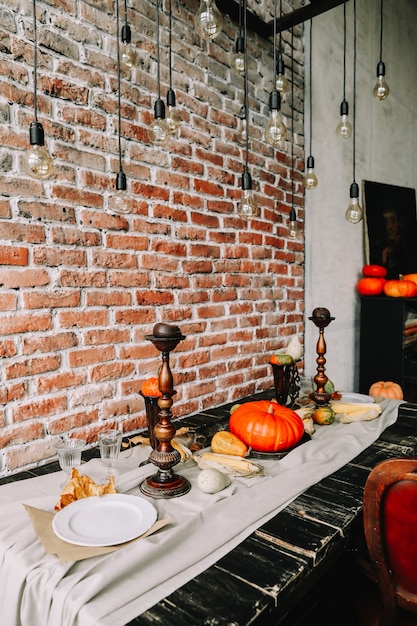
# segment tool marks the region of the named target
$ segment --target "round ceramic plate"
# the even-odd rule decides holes
[[[73,502],[57,513],[53,519],[52,526],[55,533],[60,539],[76,545],[93,547],[117,545],[135,539],[145,532],[153,525],[157,518],[157,511],[151,503],[141,497],[122,494],[106,494],[108,495],[87,497]]]
[[[368,395],[351,392],[339,392],[342,394],[340,399],[342,402],[353,403],[374,403],[374,398]]]

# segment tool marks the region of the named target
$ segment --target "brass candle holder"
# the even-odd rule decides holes
[[[182,476],[175,474],[172,468],[179,463],[181,458],[179,452],[171,446],[171,441],[175,434],[176,429],[171,422],[172,414],[171,409],[173,402],[172,397],[175,393],[173,386],[173,378],[169,363],[170,352],[185,338],[178,327],[160,323],[154,326],[152,335],[146,335],[145,338],[153,343],[156,348],[161,352],[162,364],[159,374],[158,386],[162,396],[158,398],[159,414],[159,421],[154,428],[154,433],[159,445],[150,454],[149,459],[158,469],[157,473],[149,477],[140,485],[140,489],[143,494],[154,498],[171,498],[186,494],[191,488],[189,481]]]
[[[326,308],[319,307],[313,310],[313,314],[309,318],[319,330],[319,336],[316,347],[316,351],[318,355],[316,360],[317,364],[317,373],[314,378],[314,382],[316,383],[316,390],[311,393],[309,398],[318,405],[325,405],[329,403],[330,399],[330,395],[325,390],[325,386],[328,380],[328,378],[325,372],[325,366],[326,360],[324,356],[326,352],[326,345],[324,337],[324,328],[328,326],[331,321],[335,319]]]

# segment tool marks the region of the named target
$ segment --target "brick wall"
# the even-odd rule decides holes
[[[117,169],[117,88],[114,2],[110,0],[38,0],[38,111],[57,168],[51,180],[39,182],[21,173],[20,161],[28,143],[28,127],[33,118],[33,25],[31,0],[9,0],[0,2],[0,476],[50,460],[54,455],[53,442],[67,431],[94,443],[100,428],[119,425],[126,433],[144,426],[143,402],[138,393],[143,379],[156,373],[160,361],[158,352],[144,337],[158,320],[178,324],[186,338],[171,356],[176,391],[173,416],[189,414],[272,386],[268,359],[271,352],[286,345],[290,336],[303,333],[304,244],[287,239],[287,224],[291,201],[291,141],[280,152],[266,146],[261,137],[272,79],[272,45],[250,32],[248,38],[251,139],[249,163],[261,216],[248,224],[236,214],[245,152],[236,141],[236,123],[243,96],[243,80],[229,70],[237,27],[227,17],[220,37],[210,44],[197,38],[193,24],[197,2],[173,0],[173,84],[182,121],[180,136],[161,149],[149,144],[146,128],[152,119],[156,92],[155,3],[142,0],[128,1],[129,20],[140,60],[130,76],[123,73],[121,88],[124,170],[128,179],[128,215],[116,215],[109,210]],[[295,28],[294,201],[303,222],[303,31]],[[161,15],[162,96],[167,90],[167,13]],[[282,108],[290,130],[291,99],[287,96]],[[286,66],[290,68],[289,33],[284,33]]]

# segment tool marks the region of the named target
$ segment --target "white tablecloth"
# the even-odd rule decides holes
[[[146,610],[213,564],[310,486],[337,470],[375,441],[386,427],[395,422],[400,402],[389,400],[382,403],[383,413],[374,421],[317,427],[312,440],[295,449],[282,460],[262,462],[267,471],[267,476],[248,479],[235,479],[227,489],[213,495],[201,493],[196,483],[199,470],[193,463],[178,467],[178,472],[185,474],[192,484],[192,490],[184,496],[167,500],[152,500],[158,511],[158,518],[169,517],[174,522],[157,533],[110,554],[63,565],[54,555],[45,554],[22,503],[52,511],[59,494],[63,476],[61,472],[0,486],[0,624],[6,626],[121,626]],[[122,454],[116,475],[116,483],[119,491],[141,496],[138,486],[145,476],[154,473],[155,469],[151,464],[138,469],[139,463],[150,451],[139,446]],[[103,472],[100,460],[96,459],[83,465],[83,472],[97,480]]]

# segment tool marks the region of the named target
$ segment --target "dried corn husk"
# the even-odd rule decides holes
[[[364,403],[360,404],[354,403],[349,403],[338,401],[334,401],[330,403],[336,414],[336,419],[342,423],[349,423],[359,421],[369,421],[374,419],[381,414],[382,410],[379,404],[375,403]]]
[[[194,459],[197,463],[200,469],[204,469],[213,468],[232,476],[250,477],[264,475],[265,473],[264,468],[260,465],[247,459],[240,457],[215,453],[203,452],[204,453],[194,455]]]

